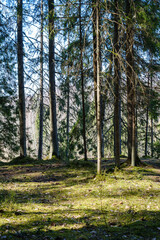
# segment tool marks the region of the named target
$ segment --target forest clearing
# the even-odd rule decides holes
[[[2,0],[0,4],[0,240],[109,240],[160,240],[160,0],[43,0]]]
[[[68,166],[57,162],[50,161],[36,162],[38,163],[29,162],[18,164],[13,163],[7,164],[1,163],[0,169],[0,239],[14,240],[21,239],[25,240],[29,239],[54,240],[58,239],[65,240],[83,240],[90,239],[94,240],[109,239],[133,239],[156,240],[160,239],[160,162],[151,160],[152,165],[146,165],[139,167],[124,167],[120,169],[113,169],[108,171],[107,166],[102,175],[95,175],[96,169],[94,165],[89,163],[87,164],[82,161],[76,164],[72,163]]]

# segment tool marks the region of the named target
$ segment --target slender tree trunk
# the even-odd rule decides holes
[[[99,36],[99,0],[96,0],[96,47],[96,54],[97,58],[96,62],[97,70],[97,174],[100,174],[101,172],[101,138],[101,88],[100,71],[100,58],[99,39],[100,41]]]
[[[134,167],[136,163],[135,142],[135,85],[134,66],[133,47],[134,38],[133,23],[133,16],[132,9],[133,7],[132,0],[126,0],[126,20],[127,18],[126,27],[126,63],[127,87],[127,102],[128,122],[128,161],[132,163],[130,164]]]
[[[102,70],[101,53],[101,43],[100,30],[99,33],[99,43],[97,43],[96,31],[97,27],[97,19],[96,4],[96,0],[92,0],[92,8],[93,16],[92,20],[93,24],[93,69],[94,87],[95,107],[96,113],[96,118],[97,116],[97,44],[99,44],[98,49],[99,47],[99,67],[100,71]],[[105,105],[106,97],[104,97],[105,93],[103,96],[101,92],[100,100],[101,112],[101,157],[104,157],[104,138],[103,129],[104,125],[105,109]],[[100,3],[99,6],[99,18],[98,23],[99,21],[99,27],[100,25],[101,20],[100,15]]]
[[[103,132],[104,128],[104,122],[105,112],[104,110],[104,115],[102,115],[103,100],[103,97],[101,93],[101,157],[104,158],[104,130]]]
[[[85,117],[86,119],[85,114],[85,104],[84,87],[84,79],[83,62],[83,48],[82,35],[82,31],[81,14],[81,0],[79,0],[79,20],[80,26],[79,24],[80,30],[80,55],[81,53],[80,59],[80,63],[81,79],[81,84],[82,100],[82,104],[83,120],[83,135],[84,151],[84,159],[86,162],[87,158],[87,154],[86,139],[86,122]]]
[[[153,118],[151,113],[151,155],[153,158],[153,151],[154,153],[153,144]],[[152,73],[151,74],[151,92],[152,90],[153,80]],[[151,108],[151,110],[152,110],[152,109]]]
[[[114,111],[114,123],[115,141],[115,163],[118,168],[120,165],[120,138],[119,133],[120,135],[120,128],[119,130],[120,124],[120,109],[119,111],[120,103],[120,95],[119,91],[120,81],[120,73],[119,54],[119,36],[118,27],[119,15],[118,4],[118,0],[114,0],[114,5],[115,9],[114,16],[114,55],[115,53],[114,60],[114,89],[115,94]]]
[[[38,155],[38,159],[42,159],[42,153],[43,149],[42,151],[43,143],[43,0],[41,0],[41,38],[40,43],[41,41],[40,46],[41,44],[40,49],[40,116],[39,120],[40,124],[39,129],[39,144]]]
[[[55,43],[54,38],[55,38],[54,19],[54,0],[48,0],[49,12],[49,83],[50,107],[50,137],[51,135],[50,144],[50,157],[51,159],[53,155],[57,155],[55,156],[59,157],[58,135],[57,130],[57,123],[56,104],[56,96],[55,77]]]
[[[135,111],[135,119],[136,123],[134,124],[136,124],[135,131],[135,137],[136,147],[135,145],[136,149],[135,151],[136,153],[136,161],[138,165],[140,162],[140,160],[138,156],[138,108],[137,104],[138,106],[137,101],[137,80],[136,82],[136,92],[135,93],[136,95],[135,100],[136,98]]]
[[[23,8],[23,4],[22,0],[18,0],[17,3],[17,48],[18,66],[18,78],[19,96],[19,112],[20,130],[20,156],[24,157],[25,155],[26,157],[26,125],[25,106],[25,100],[24,81],[24,76],[23,57],[23,39],[22,22]]]
[[[146,117],[146,125],[145,140],[145,151],[144,155],[147,156],[148,154],[148,116],[149,112],[148,105],[148,100],[147,98],[147,102]],[[149,88],[149,73],[148,75],[148,90]]]
[[[148,154],[148,107],[147,105],[146,116],[146,126],[145,139],[145,156],[149,155]]]
[[[121,95],[119,98],[119,149],[121,155]],[[121,80],[121,75],[120,78]],[[120,84],[121,84],[121,83],[120,82]]]
[[[154,153],[153,144],[153,117],[151,115],[151,157],[153,157],[153,151]]]
[[[135,84],[133,81],[133,87],[132,85],[133,91],[132,107],[132,145],[131,160],[131,166],[136,166],[136,160],[137,156],[136,151],[136,121],[135,106]]]
[[[138,155],[138,123],[137,125],[138,121],[138,112],[137,114],[138,110],[137,97],[137,81],[135,77],[135,97],[134,95],[135,103],[135,164],[136,166],[141,164],[141,161]]]
[[[108,76],[105,83],[105,87],[102,94],[101,95],[101,130],[102,134],[101,132],[102,137],[101,142],[102,140],[101,145],[102,143],[101,150],[102,148],[101,153],[102,157],[104,157],[104,136],[103,132],[104,122],[105,115],[106,103],[107,99],[108,87],[109,83],[111,83],[112,67],[112,52],[110,56],[110,61],[108,73]],[[101,91],[102,93],[102,90]]]
[[[93,17],[92,21],[93,29],[93,70],[94,86],[94,94],[95,102],[96,118],[97,116],[97,47],[96,32],[96,27],[97,29],[96,24],[96,0],[92,0],[92,7]]]
[[[68,58],[67,73],[67,122],[66,133],[67,139],[66,154],[67,162],[69,162],[69,126],[70,110],[70,87],[69,74],[70,70],[69,69],[69,51],[68,53]],[[68,49],[69,47],[70,42],[69,37],[69,32],[68,34]]]

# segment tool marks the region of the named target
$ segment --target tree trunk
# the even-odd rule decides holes
[[[99,0],[96,0],[96,47],[96,52],[97,60],[96,58],[97,74],[97,174],[100,174],[101,172],[101,138],[101,89],[100,72],[100,52],[99,45],[100,47],[99,40],[100,40],[99,37]]]
[[[23,57],[23,40],[22,21],[23,5],[22,0],[18,0],[17,3],[17,48],[18,66],[18,79],[19,97],[19,112],[20,130],[20,156],[22,157],[26,156],[26,128],[25,109],[25,100],[24,81],[24,76]]]
[[[133,78],[133,87],[132,85],[133,91],[132,89],[133,93],[132,106],[132,145],[131,160],[131,166],[136,166],[136,156],[137,158],[136,149],[136,120],[135,116],[136,118],[135,111],[135,82]]]
[[[56,96],[55,77],[55,44],[54,40],[55,36],[54,21],[54,0],[48,0],[49,12],[49,85],[50,105],[50,137],[51,135],[50,142],[50,159],[54,155],[58,157],[59,157],[58,134],[57,131],[57,123],[56,104]]]
[[[128,0],[126,0],[126,20],[127,18],[126,25],[126,65],[127,85],[127,105],[128,133],[128,160],[131,164],[133,167],[136,163],[136,161],[135,154],[136,156],[135,149],[135,93],[134,66],[133,47],[134,38],[133,23],[133,9],[132,1]]]
[[[113,61],[112,56],[113,54],[111,53],[110,57],[110,61],[108,73],[108,77],[106,79],[105,86],[103,90],[101,88],[101,93],[102,91],[101,96],[101,130],[102,134],[101,132],[102,137],[101,142],[102,140],[101,145],[102,143],[101,150],[101,154],[103,158],[104,156],[104,138],[103,129],[104,125],[105,111],[106,107],[107,95],[110,82],[111,83],[112,67],[113,64],[111,63],[113,62],[112,59]]]
[[[66,153],[66,157],[68,163],[69,161],[69,126],[70,110],[70,87],[69,74],[69,70],[70,72],[69,67],[69,50],[68,52],[68,58],[67,73],[67,123],[66,132],[67,140]],[[69,47],[70,42],[69,37],[69,32],[68,34],[68,49]]]
[[[121,95],[119,98],[119,149],[121,155]],[[121,81],[121,77],[120,75],[120,79]],[[121,86],[121,83],[120,84]]]
[[[94,94],[95,102],[96,118],[97,116],[97,49],[96,51],[97,47],[96,32],[96,27],[97,29],[96,24],[96,0],[92,0],[92,9],[93,17],[92,21],[93,29],[93,71],[94,87]]]
[[[82,104],[83,120],[83,136],[84,152],[84,160],[87,161],[87,155],[86,138],[86,128],[85,111],[85,107],[84,86],[84,79],[83,62],[83,48],[82,35],[82,31],[81,14],[81,0],[79,0],[79,22],[80,26],[79,24],[80,30],[80,63],[81,79],[81,84],[82,100]]]
[[[118,29],[119,15],[118,4],[118,0],[114,0],[114,5],[115,9],[114,16],[114,54],[114,91],[115,95],[114,106],[114,121],[115,143],[115,164],[118,168],[120,165],[120,138],[119,133],[120,135],[120,128],[119,130],[120,124],[120,109],[119,111],[120,103],[120,95],[119,91],[120,81],[120,72],[119,53],[119,49],[120,51],[119,44],[119,34]]]
[[[99,47],[99,73],[102,69],[101,54],[101,43],[100,30],[99,33],[99,41],[97,44],[97,39],[96,35],[97,27],[97,19],[96,4],[96,0],[92,0],[92,10],[93,16],[92,20],[93,24],[93,69],[94,87],[94,93],[95,103],[96,119],[97,117],[97,45],[98,43],[99,44],[98,49]],[[105,104],[106,98],[104,95],[106,94],[99,93],[101,94],[100,98],[101,116],[101,157],[104,157],[104,138],[103,129],[104,125],[105,109]],[[98,9],[99,13],[98,15],[99,19],[98,21],[99,26],[98,27],[99,28],[101,20],[100,17],[100,4]]]
[[[153,118],[151,113],[151,155],[153,158],[153,151],[154,153],[153,144]],[[152,92],[153,79],[152,74],[153,74],[151,71],[151,90]],[[151,110],[152,112],[152,109]]]
[[[38,159],[42,159],[42,155],[43,139],[43,0],[41,0],[41,38],[40,43],[41,41],[40,45],[41,43],[40,50],[40,111],[39,120],[40,124],[39,129],[39,144],[38,155]]]
[[[39,142],[38,155],[38,159],[42,159],[42,154],[43,138],[43,0],[41,0],[41,38],[40,42],[41,41],[40,58],[40,105],[39,122]]]
[[[147,156],[148,154],[148,117],[149,111],[148,104],[148,100],[147,98],[147,102],[146,117],[146,124],[145,139],[145,151],[144,155]],[[148,86],[146,87],[148,87],[147,91],[149,91],[149,73],[148,76]],[[148,97],[148,92],[147,95]]]

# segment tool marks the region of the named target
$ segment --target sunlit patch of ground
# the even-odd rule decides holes
[[[160,185],[159,181],[160,175],[160,169],[149,166],[134,168],[128,167],[108,173],[105,173],[101,176],[95,177],[95,169],[92,167],[70,167],[60,164],[40,164],[26,165],[5,165],[0,167],[0,239],[38,239],[63,239],[67,240],[88,239],[141,239],[148,240],[146,239],[156,240],[160,239]]]

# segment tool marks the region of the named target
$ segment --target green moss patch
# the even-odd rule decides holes
[[[95,168],[93,164],[89,164],[79,163],[78,168],[74,162],[68,166],[60,163],[47,162],[42,164],[27,163],[20,165],[4,165],[0,167],[0,239],[59,239],[73,240],[82,239],[154,239],[160,239],[160,169],[146,166],[135,168],[128,167],[110,172],[105,172],[99,176],[95,175]]]

